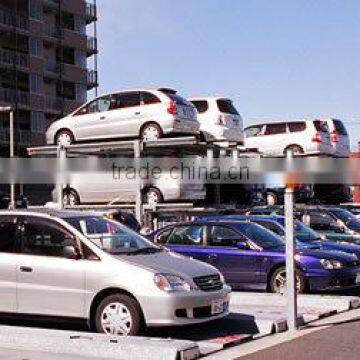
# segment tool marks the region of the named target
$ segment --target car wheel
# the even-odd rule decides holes
[[[304,152],[303,148],[297,145],[294,145],[287,147],[284,152],[285,156],[286,155],[288,150],[292,151],[292,154],[295,155],[299,155],[304,154]]]
[[[268,192],[266,196],[267,205],[272,206],[277,204],[278,200],[277,196],[276,194],[272,192]]]
[[[286,268],[284,267],[279,267],[272,275],[270,281],[270,290],[273,294],[274,293],[284,294],[286,290]],[[296,271],[296,286],[298,294],[301,294],[305,292],[306,288],[306,282],[304,278],[299,272],[300,271]]]
[[[159,125],[158,125],[154,123],[149,123],[144,126],[141,131],[141,140],[146,141],[155,141],[161,138],[162,136],[162,131]]]
[[[95,321],[96,331],[100,333],[104,333],[108,335],[121,335],[119,336],[137,335],[141,329],[143,322],[141,309],[138,303],[130,296],[122,294],[114,294],[116,295],[111,295],[103,299],[96,310]]]
[[[146,204],[151,205],[155,205],[163,202],[163,197],[161,193],[158,189],[154,188],[150,188],[146,190],[145,191],[143,197],[143,202]]]
[[[63,203],[64,207],[69,206],[75,206],[80,204],[80,201],[79,196],[75,190],[71,189],[65,189],[63,192]]]
[[[63,129],[65,130],[60,130],[56,135],[55,140],[55,144],[59,146],[60,145],[64,146],[68,146],[74,143],[74,137],[71,131],[69,130],[67,130]]]

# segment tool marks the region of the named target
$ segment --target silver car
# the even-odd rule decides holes
[[[171,176],[169,172],[165,172],[157,179],[153,179],[141,181],[131,180],[124,177],[120,179],[98,173],[91,173],[90,178],[88,173],[75,172],[71,174],[71,179],[63,192],[63,202],[65,206],[73,206],[83,204],[99,204],[132,203],[136,201],[136,197],[139,186],[141,185],[142,201],[146,204],[156,204],[171,201],[191,201],[204,200],[206,196],[206,188],[204,182],[195,182],[183,181],[180,176],[176,177]],[[58,187],[55,187],[52,193],[52,201],[58,202]]]
[[[1,260],[0,285],[1,289],[0,312],[33,315],[65,317],[86,319],[88,323],[95,331],[113,335],[135,335],[145,326],[162,326],[194,324],[224,317],[228,314],[230,288],[225,284],[222,275],[212,266],[169,252],[155,245],[131,230],[110,220],[88,213],[45,210],[43,212],[25,211],[1,211],[0,216],[0,256]]]
[[[185,99],[178,95],[174,90],[162,88],[158,90],[150,89],[137,89],[103,95],[90,101],[67,116],[53,123],[48,129],[46,135],[46,140],[48,145],[57,144],[68,145],[77,141],[89,141],[109,139],[137,137],[145,141],[154,141],[169,133],[198,135],[200,126],[197,120],[197,113],[195,107]]]

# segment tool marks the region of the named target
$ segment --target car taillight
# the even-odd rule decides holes
[[[322,142],[323,138],[322,140],[322,136],[320,132],[317,132],[315,136],[316,137],[313,137],[312,141],[314,142],[318,142],[318,143]]]
[[[339,142],[339,133],[337,131],[333,131],[331,134],[331,141],[335,143]]]
[[[178,114],[177,113],[177,103],[175,101],[171,101],[167,110],[169,114],[174,115]]]
[[[225,117],[223,115],[219,115],[217,121],[217,125],[224,125],[226,124]]]

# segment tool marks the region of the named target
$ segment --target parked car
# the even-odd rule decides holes
[[[325,236],[315,231],[297,219],[294,223],[295,237],[301,244],[301,246],[308,246],[313,249],[319,248],[318,249],[330,251],[340,251],[351,254],[355,254],[360,261],[360,245],[339,241],[333,241],[327,240]],[[285,218],[282,216],[270,216],[266,217],[262,216],[226,216],[227,220],[243,220],[254,222],[262,226],[284,238],[285,236]]]
[[[249,222],[217,220],[197,220],[190,223],[182,223],[168,226],[151,234],[150,239],[171,249],[182,254],[214,265],[222,272],[227,282],[235,288],[265,289],[272,292],[283,293],[286,285],[285,254],[285,246],[284,241],[281,237],[259,225]],[[360,263],[356,256],[339,252],[316,250],[303,248],[297,250],[296,258],[297,266],[297,288],[300,293],[308,291],[337,289],[357,285],[360,281]]]
[[[78,141],[90,141],[118,138],[128,138],[132,137],[139,138],[145,141],[154,141],[166,135],[173,134],[184,134],[199,135],[199,124],[194,106],[171,89],[135,89],[126,91],[112,93],[95,98],[65,117],[53,123],[47,131],[46,136],[47,145],[58,144],[68,145]]]
[[[337,119],[324,119],[327,123],[331,136],[331,141],[333,149],[333,154],[337,156],[346,157],[350,154],[350,142],[349,135],[345,126],[341,120]]]
[[[95,181],[95,174],[91,182],[87,181],[87,173],[73,173],[70,181],[67,185],[63,192],[63,202],[65,206],[73,206],[83,204],[109,204],[113,205],[119,203],[132,203],[136,201],[137,192],[141,191],[142,199],[143,203],[152,205],[164,202],[175,201],[200,201],[205,199],[206,195],[206,190],[205,185],[199,182],[190,182],[182,181],[180,177],[172,176],[168,173],[163,172],[159,178],[150,180],[141,181],[141,190],[137,181],[124,178],[121,180],[112,178],[107,175],[101,176]],[[58,187],[55,187],[52,193],[53,202],[58,198]]]
[[[359,221],[356,217],[346,220],[345,218],[341,219],[340,216],[342,217],[337,210],[343,210],[338,208],[333,209],[320,207],[313,207],[315,208],[299,209],[297,211],[297,218],[301,220],[313,229],[323,235],[328,239],[332,241],[344,241],[352,243],[360,244],[360,234],[359,230],[360,226]]]
[[[313,184],[313,190],[314,194],[313,196],[314,202],[319,204],[330,205],[338,205],[342,203],[352,202],[352,194],[350,186],[345,184]]]
[[[317,120],[300,120],[298,121],[278,122],[258,124],[250,126],[245,128],[245,146],[248,148],[256,148],[261,152],[267,155],[274,156],[282,156],[286,154],[287,150],[292,150],[294,154],[305,154],[309,155],[326,154],[332,155],[333,151],[330,136],[329,129],[325,121]]]
[[[0,279],[2,290],[0,301],[0,312],[27,315],[64,317],[84,319],[95,331],[112,335],[136,335],[145,326],[170,326],[200,323],[227,316],[230,289],[224,282],[221,273],[210,265],[169,252],[154,244],[121,224],[89,213],[77,212],[51,211],[42,212],[22,211],[2,211],[0,215],[0,236],[2,240],[0,244],[1,268]]]
[[[284,194],[285,192],[284,187],[276,186],[274,187],[268,187],[266,190],[266,201],[268,205],[273,206],[271,205],[283,204],[284,202]],[[313,193],[312,186],[310,185],[297,185],[294,190],[295,201],[298,203],[301,202],[307,202],[311,200]]]
[[[241,116],[230,99],[218,97],[205,97],[201,98],[193,98],[189,100],[196,108],[198,114],[197,118],[200,123],[200,132],[203,139],[207,141],[218,142],[235,142],[240,144],[244,144],[243,121]]]

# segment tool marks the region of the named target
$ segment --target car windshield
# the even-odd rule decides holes
[[[234,106],[231,100],[225,99],[221,99],[217,100],[217,103],[219,111],[223,113],[235,115],[239,115],[238,111],[237,110]]]
[[[330,212],[332,214],[339,219],[345,223],[346,225],[352,221],[358,221],[358,220],[355,215],[350,212],[350,211],[343,209],[331,209]]]
[[[321,239],[321,237],[318,233],[307,226],[297,219],[295,222],[295,227],[296,237],[301,241],[317,241]]]
[[[253,223],[248,223],[242,222],[237,225],[240,232],[242,233],[257,245],[263,249],[268,249],[282,247],[284,246],[284,242],[282,238],[269,230],[268,230],[261,226]]]
[[[126,255],[149,254],[158,252],[162,250],[143,237],[127,227],[116,222],[99,217],[93,216],[81,216],[63,219],[87,237],[90,241],[107,253],[114,255]]]

